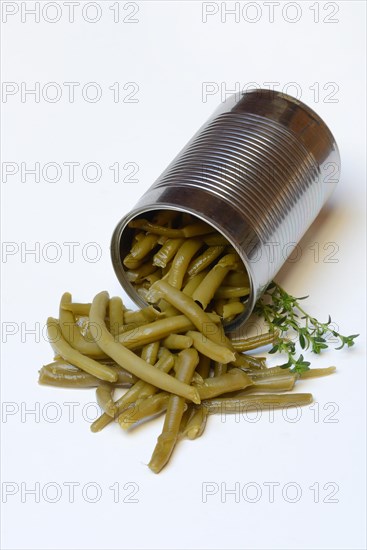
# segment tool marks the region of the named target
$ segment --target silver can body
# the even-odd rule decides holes
[[[238,333],[251,313],[257,300],[281,267],[318,214],[335,187],[340,175],[340,157],[333,135],[320,117],[308,107],[293,97],[269,90],[257,90],[228,98],[181,151],[157,180],[140,199],[134,209],[119,222],[112,237],[111,248],[112,261],[117,277],[131,298],[139,305],[145,305],[126,277],[122,260],[129,251],[131,243],[131,233],[126,225],[136,217],[149,218],[156,210],[171,209],[189,213],[210,224],[229,240],[238,252],[249,274],[251,290],[245,312],[227,327],[227,331]]]

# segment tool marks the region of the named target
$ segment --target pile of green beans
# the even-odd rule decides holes
[[[157,213],[154,220],[137,219],[129,223],[129,227],[133,232],[131,252],[123,259],[127,277],[136,290],[145,300],[150,298],[148,292],[153,285],[162,279],[177,290],[182,290],[206,311],[216,313],[227,323],[233,321],[236,316],[244,312],[250,291],[250,285],[248,275],[238,254],[225,238],[217,233],[211,226],[194,218],[193,216],[176,212],[162,211]],[[165,311],[165,299],[158,306]]]
[[[54,362],[43,366],[39,372],[39,384],[72,388],[95,388],[97,401],[102,413],[91,425],[92,432],[99,432],[113,421],[125,431],[161,414],[165,415],[162,432],[159,437],[149,464],[151,470],[157,474],[167,464],[178,442],[184,438],[195,440],[203,434],[209,414],[241,412],[253,409],[257,410],[305,405],[312,402],[312,395],[307,393],[289,393],[299,379],[330,374],[336,369],[314,369],[300,376],[278,367],[266,368],[266,358],[247,353],[274,343],[279,335],[266,333],[254,337],[230,339],[225,335],[223,323],[242,313],[249,290],[248,278],[239,257],[222,236],[214,232],[210,226],[185,214],[162,210],[151,220],[136,219],[130,224],[133,234],[131,250],[124,260],[129,279],[151,304],[139,311],[128,310],[118,296],[110,298],[106,290],[97,294],[91,303],[73,302],[71,294],[65,293],[61,298],[58,318],[49,318],[47,322],[48,336],[55,353]],[[115,390],[125,388],[125,393],[117,399]]]

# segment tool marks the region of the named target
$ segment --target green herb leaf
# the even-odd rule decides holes
[[[275,344],[270,351],[271,354],[280,353],[287,355],[288,361],[279,366],[283,368],[290,368],[292,372],[303,372],[309,369],[310,363],[301,355],[296,361],[296,342],[288,338],[289,333],[296,335],[302,351],[310,348],[313,353],[319,354],[328,347],[328,338],[331,334],[339,340],[340,345],[334,349],[339,350],[346,346],[349,348],[353,346],[359,334],[353,334],[349,336],[344,336],[335,330],[330,330],[331,316],[329,315],[326,324],[309,315],[300,305],[299,301],[308,298],[308,295],[297,298],[289,294],[273,280],[267,288],[264,295],[257,301],[254,312],[265,319],[270,331],[278,330],[280,334]]]

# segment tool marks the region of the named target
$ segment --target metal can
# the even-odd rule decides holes
[[[226,327],[227,331],[238,333],[252,311],[256,302],[316,217],[338,182],[340,171],[340,156],[334,137],[322,119],[306,105],[293,97],[278,92],[261,89],[229,97],[200,129],[141,198],[133,210],[119,222],[112,236],[111,249],[112,262],[118,279],[129,296],[140,306],[146,305],[127,279],[122,261],[130,249],[132,236],[127,224],[136,217],[151,218],[157,210],[169,209],[189,213],[208,223],[226,238],[239,254],[248,272],[250,281],[250,293],[245,311]]]

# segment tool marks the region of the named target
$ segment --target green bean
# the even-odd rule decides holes
[[[204,379],[209,377],[211,362],[210,358],[200,353],[199,354],[199,363],[197,367],[196,372]]]
[[[235,361],[235,354],[230,350],[222,345],[216,343],[207,339],[202,333],[195,331],[187,331],[187,336],[191,337],[193,341],[193,345],[197,351],[215,361],[223,363],[229,363]]]
[[[101,382],[101,380],[96,378],[93,376],[88,374],[71,364],[63,360],[60,355],[59,358],[53,362],[43,366],[42,368],[48,370],[54,374],[69,375],[73,376],[78,374],[82,375],[84,379],[97,382],[96,383],[98,386]]]
[[[161,267],[162,273],[162,279],[167,279],[169,275],[169,271],[170,271],[172,265],[172,261],[168,263],[166,267],[162,268]]]
[[[130,255],[137,260],[142,260],[156,247],[158,239],[156,235],[149,234],[144,237],[134,244],[130,251]]]
[[[242,261],[235,247],[230,244],[226,244],[228,245],[225,248],[226,255],[227,254],[235,254],[238,262],[238,265],[236,271],[238,271],[242,266]]]
[[[167,353],[169,353],[171,356],[171,352],[168,349],[163,346],[161,340],[160,342],[160,346],[158,354],[158,359],[159,359],[164,355]]]
[[[207,408],[201,406],[192,406],[190,416],[188,416],[186,423],[182,430],[180,428],[180,437],[186,437],[191,440],[199,438],[203,433],[207,422],[208,412]]]
[[[215,362],[214,365],[214,377],[217,377],[227,373],[228,368],[227,364],[224,364],[219,362]]]
[[[228,370],[228,364],[226,364],[219,362],[215,361],[214,363],[213,376],[216,377],[226,374]],[[204,380],[203,379],[202,384],[204,384]],[[208,378],[209,378],[209,376],[205,377]]]
[[[180,311],[175,308],[169,304],[169,303],[164,300],[160,300],[158,303],[159,308],[162,312],[165,318],[180,315]]]
[[[276,367],[266,368],[262,370],[257,370],[253,372],[249,373],[249,374],[253,380],[267,379],[271,379],[275,377],[282,377],[287,373],[287,369],[282,368],[278,366],[274,366]]]
[[[59,360],[44,366],[43,366],[39,372],[39,383],[43,385],[48,385],[62,387],[87,388],[92,387],[96,387],[101,384],[101,380],[89,374],[70,364],[65,362],[60,358]],[[116,386],[129,386],[136,382],[136,377],[133,376],[118,365],[114,364],[113,369],[117,372],[118,378],[115,383]],[[108,367],[113,365],[107,364]]]
[[[144,294],[141,294],[141,295],[146,303],[146,297],[148,292],[150,288],[152,283],[150,283],[148,279],[146,279],[140,283],[138,285],[140,289],[143,289]],[[160,275],[159,277],[155,277],[153,282],[161,279]],[[134,286],[135,290],[137,287],[135,284]]]
[[[135,288],[137,292],[141,299],[145,302],[147,302],[147,297],[149,290],[141,286],[136,286]]]
[[[253,381],[253,385],[245,389],[243,395],[248,393],[263,392],[286,391],[292,390],[295,384],[297,377],[296,375],[283,376],[285,377],[273,378],[272,380],[262,379],[257,381]],[[238,397],[238,393],[236,396]]]
[[[122,386],[131,385],[135,383],[136,383],[137,379],[138,378],[116,363],[111,361],[106,362],[104,361],[100,361],[107,366],[110,366],[114,368],[114,369],[117,373],[118,377],[115,383],[113,383],[117,386]]]
[[[161,279],[162,277],[162,270],[160,269],[158,269],[151,274],[145,277],[145,280],[149,283],[149,287],[155,282]]]
[[[160,393],[141,399],[131,405],[118,417],[118,421],[121,428],[125,430],[130,428],[139,421],[158,415],[166,411],[170,396],[167,392],[161,392]]]
[[[218,315],[220,315],[222,319],[223,317],[223,308],[226,303],[226,300],[222,299],[220,300],[215,300],[214,303],[214,309]]]
[[[221,324],[221,317],[214,312],[205,312],[208,316],[210,320],[216,324]],[[232,348],[232,347],[228,338],[225,337],[225,340],[230,348]],[[224,331],[222,331],[222,334],[224,334]]]
[[[78,388],[91,387],[95,387],[99,385],[101,381],[95,377],[68,364],[67,364],[58,361],[42,367],[39,372],[39,383],[43,385],[47,385],[63,387],[73,387]],[[58,368],[59,364],[61,368]]]
[[[74,317],[71,311],[65,309],[65,306],[71,303],[72,299],[71,294],[66,292],[62,296],[60,303],[59,317],[60,319],[60,326],[63,337],[69,345],[84,355],[87,355],[94,358],[101,358],[106,356],[95,342],[89,342],[82,337],[78,326],[76,326]]]
[[[149,463],[150,468],[154,473],[159,473],[169,460],[177,441],[182,416],[185,410],[185,399],[176,395],[171,395],[168,402],[166,415],[162,432],[158,439],[151,459]],[[198,352],[192,349],[181,351],[178,356],[177,365],[176,379],[183,383],[189,384],[199,360]]]
[[[155,385],[159,388],[184,397],[187,399],[196,403],[200,403],[200,399],[195,389],[165,373],[159,371],[136,355],[126,347],[115,341],[113,337],[108,331],[104,322],[105,314],[109,296],[107,292],[101,292],[93,300],[90,312],[90,321],[99,327],[98,345],[104,352],[127,370],[147,382]]]
[[[228,254],[220,259],[218,263],[212,268],[192,295],[193,300],[197,301],[202,305],[203,309],[206,309],[209,303],[213,298],[228,272],[237,266],[237,257],[233,254]]]
[[[164,269],[167,265],[173,258],[184,241],[184,239],[167,239],[166,241],[157,253],[153,257],[153,264]]]
[[[164,246],[165,242],[169,239],[165,236],[162,235],[158,236],[158,238],[157,243],[162,246],[163,244]]]
[[[84,316],[88,317],[89,315],[90,308],[91,304],[89,303],[78,303],[64,300],[63,302],[62,300],[61,308],[66,310],[72,312],[74,316]],[[70,294],[65,292],[64,297],[65,295],[70,296]]]
[[[181,291],[188,296],[192,296],[193,293],[202,281],[209,271],[205,270],[189,279]]]
[[[140,261],[144,260],[151,251],[156,247],[158,239],[156,235],[147,235],[142,239],[141,239],[135,243],[131,249],[129,254],[125,257],[123,262],[125,266],[129,268],[134,269],[134,265],[136,261]]]
[[[157,342],[153,342],[143,347],[141,354],[141,358],[151,365],[155,364],[157,360],[160,347],[160,343],[158,340]]]
[[[205,336],[211,340],[221,345],[226,341],[224,335],[223,330],[217,326],[215,324],[210,318],[207,313],[203,311],[199,305],[195,303],[193,299],[164,281],[157,281],[151,288],[148,297],[150,301],[154,301],[157,297],[162,298],[183,313],[187,318],[191,320],[195,327],[202,332],[205,332]]]
[[[119,333],[120,328],[124,325],[124,309],[122,300],[118,297],[112,297],[109,302],[108,311],[109,309],[109,317],[110,331],[115,338]]]
[[[286,407],[296,407],[310,404],[313,400],[312,394],[308,393],[295,393],[293,394],[279,394],[249,395],[248,397],[232,398],[217,398],[205,401],[203,401],[202,406],[207,408],[209,414],[222,413],[239,413],[247,412],[254,408],[257,410],[276,409]]]
[[[204,380],[200,374],[196,371],[195,371],[192,377],[192,385],[199,385],[203,384]]]
[[[165,300],[161,299],[160,298],[157,304],[157,308],[163,313],[164,317],[170,317],[180,315],[180,311],[173,307],[170,303]],[[150,295],[148,292],[148,295],[147,299],[150,300]],[[154,293],[154,289],[152,292]]]
[[[134,220],[129,223],[129,227],[134,228],[138,228],[150,233],[158,235],[163,235],[169,238],[187,238],[204,235],[210,233],[212,230],[212,228],[204,222],[200,222],[194,223],[185,227],[181,229],[175,229],[164,227],[151,223],[143,218],[138,220]]]
[[[332,367],[324,368],[319,368],[311,369],[307,371],[305,371],[299,374],[300,379],[306,379],[325,376],[335,373],[336,369],[333,365]]]
[[[79,331],[83,339],[84,339],[88,342],[90,342],[94,343],[94,341],[91,335],[89,328],[89,317],[85,317],[81,316],[76,319],[75,317],[74,319],[74,323],[75,325]],[[59,322],[60,324],[60,320],[59,318]],[[106,323],[108,320],[107,318]]]
[[[279,335],[279,331],[269,332],[252,337],[245,338],[243,337],[230,339],[235,350],[240,352],[247,351],[259,348],[269,344],[273,344],[277,339]]]
[[[191,417],[194,413],[195,409],[196,406],[192,404],[188,404],[186,409],[183,414],[181,419],[179,431],[178,436],[178,440],[180,440],[186,437],[185,430],[188,422]]]
[[[136,349],[152,342],[163,339],[173,333],[185,332],[195,327],[193,324],[185,315],[177,315],[179,316],[161,319],[151,323],[147,323],[122,333],[119,336],[119,342],[129,349]]]
[[[115,405],[117,409],[116,417],[122,413],[125,409],[138,400],[155,394],[159,390],[154,386],[145,382],[142,380],[138,380],[128,391],[115,402]],[[155,368],[165,373],[170,372],[174,365],[174,356],[164,349],[162,355],[154,367]],[[94,432],[100,431],[112,421],[112,418],[104,413],[94,421],[90,428]]]
[[[292,372],[288,369],[281,369],[280,371],[269,369],[265,369],[264,371],[248,373],[249,377],[253,380],[254,385],[260,385],[264,384],[271,383],[275,380],[277,381],[288,380],[292,380],[297,381],[300,374]],[[259,375],[264,374],[263,377]]]
[[[206,249],[199,257],[192,261],[188,268],[187,273],[190,277],[196,275],[205,269],[210,266],[210,264],[222,254],[224,250],[225,246],[214,246]]]
[[[117,381],[118,376],[115,370],[92,359],[83,355],[78,351],[71,347],[63,337],[60,326],[56,319],[50,317],[47,321],[48,338],[55,352],[62,356],[64,360],[86,372],[102,380],[109,382],[113,382]],[[52,329],[56,330],[56,335],[52,336]]]
[[[154,272],[156,271],[156,266],[152,264],[151,260],[146,262],[141,265],[141,266],[134,270],[130,270],[126,271],[126,275],[128,280],[133,283],[138,283],[146,278]]]
[[[256,357],[245,354],[240,354],[237,352],[235,352],[235,361],[232,362],[233,366],[251,370],[256,370],[266,369],[266,357]]]
[[[173,260],[169,273],[168,279],[168,283],[175,288],[180,290],[182,287],[183,281],[188,267],[191,261],[194,256],[202,246],[202,242],[197,239],[188,239],[181,245],[176,254]]]
[[[223,305],[223,320],[227,320],[233,316],[237,315],[243,312],[245,308],[244,304],[238,301],[229,303]]]
[[[138,232],[134,235],[133,239],[133,243],[135,241],[137,242],[145,238],[146,235],[145,232],[141,231],[142,232]]]
[[[191,338],[185,335],[171,334],[163,340],[163,346],[164,346],[168,349],[177,350],[181,350],[190,348],[192,346],[193,342]]]
[[[135,258],[129,253],[125,257],[123,261],[124,266],[129,270],[127,271],[135,271],[139,269],[144,265],[145,261],[145,259],[140,260]]]
[[[249,295],[250,293],[250,288],[248,287],[238,287],[224,286],[220,286],[216,291],[214,295],[215,298],[218,299],[225,298],[223,299],[234,298],[245,297]]]
[[[253,384],[252,380],[241,370],[235,368],[226,373],[219,376],[205,379],[202,385],[197,386],[201,400],[205,400],[210,399],[222,394],[245,389],[247,387]]]
[[[219,233],[215,232],[216,233],[211,233],[205,236],[204,239],[205,244],[209,246],[227,246],[229,243],[227,239]]]
[[[118,409],[117,414],[121,427],[125,428],[124,424],[126,419],[125,415],[120,418],[119,415],[123,414],[127,407],[133,406],[135,402],[136,404],[155,394],[159,390],[155,386],[139,380],[134,386],[119,399],[116,403]],[[170,371],[174,365],[174,357],[167,349],[161,348],[162,352],[161,356],[155,365],[154,368],[166,373],[170,372]],[[152,360],[153,358],[150,354],[149,358]]]
[[[168,225],[175,221],[175,220],[178,216],[179,212],[172,210],[161,210],[156,213],[156,214],[153,219],[154,224],[163,226],[164,225]]]
[[[243,271],[231,271],[225,278],[223,282],[224,287],[225,286],[240,287],[245,287],[250,286],[249,283],[249,278],[247,272]]]
[[[99,405],[104,412],[112,418],[115,416],[117,409],[114,403],[113,398],[113,385],[106,383],[102,383],[97,387],[96,392],[96,398]]]
[[[125,316],[125,323],[130,324],[138,324],[143,323],[146,321],[153,321],[158,318],[163,316],[160,312],[152,306],[148,306],[138,311],[130,312],[126,312],[124,318]]]
[[[137,330],[141,327],[146,325],[149,324],[149,320],[145,320],[138,323],[131,323],[125,324],[121,327],[120,328],[118,339],[124,334],[128,332],[133,332],[133,331],[137,332]]]

